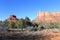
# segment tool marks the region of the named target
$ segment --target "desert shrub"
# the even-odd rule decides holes
[[[46,24],[45,22],[40,22],[37,29],[39,30],[43,30],[42,29],[41,27],[44,26],[45,28]]]
[[[58,22],[40,22],[37,29],[40,30],[42,30],[41,26],[42,28],[42,26],[46,28],[44,29],[47,29],[58,28],[60,29],[60,23]]]

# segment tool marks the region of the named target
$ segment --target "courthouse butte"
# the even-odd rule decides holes
[[[38,11],[37,16],[34,21],[35,22],[42,22],[40,21],[45,22],[51,22],[49,21],[56,22],[60,22],[60,12],[39,12]]]

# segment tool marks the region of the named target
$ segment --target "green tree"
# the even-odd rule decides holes
[[[20,18],[22,19],[18,19],[20,20],[16,22],[15,25],[17,28],[22,28],[22,30],[25,26],[24,25],[24,19]]]
[[[26,15],[25,20],[26,22],[30,22],[29,16],[28,18]]]
[[[25,26],[27,27],[28,26],[32,26],[32,22],[30,21],[29,17],[26,16],[25,19]]]
[[[9,22],[8,27],[11,28],[16,28],[15,25],[15,23],[13,22]]]
[[[4,23],[3,24],[8,27],[9,22],[6,20],[2,22]]]

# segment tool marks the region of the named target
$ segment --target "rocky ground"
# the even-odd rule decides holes
[[[0,40],[60,40],[60,33],[58,32],[54,32],[50,30],[42,30],[42,31],[30,32],[26,32],[14,33],[7,33],[9,32],[4,33],[0,33]]]

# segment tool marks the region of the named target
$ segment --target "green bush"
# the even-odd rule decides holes
[[[46,29],[58,28],[60,29],[60,23],[58,22],[40,22],[37,29],[39,30],[43,30],[40,28],[43,26],[45,26],[45,30]]]

